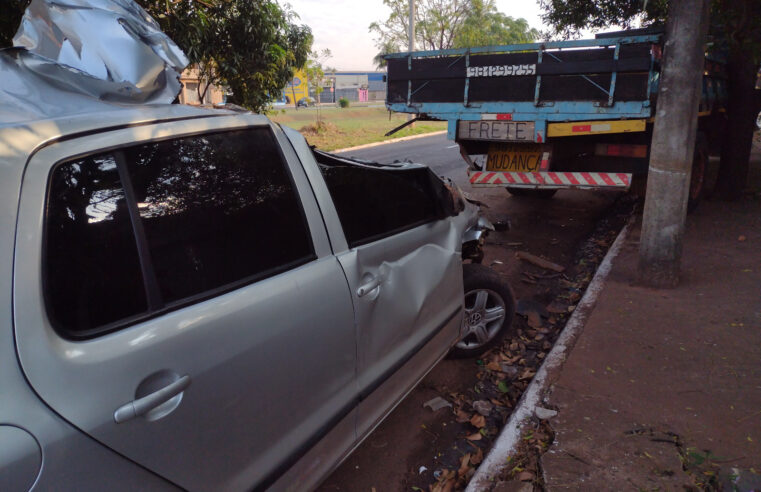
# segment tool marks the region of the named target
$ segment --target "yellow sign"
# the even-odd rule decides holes
[[[548,123],[547,137],[557,137],[596,134],[623,133],[632,132],[641,132],[646,130],[646,120],[642,119],[634,120],[617,120],[595,121],[586,121],[562,123]]]
[[[301,70],[296,70],[292,80],[286,87],[284,91],[284,95],[289,103],[295,104],[302,99],[309,97],[307,78],[306,73]]]
[[[489,148],[486,171],[513,172],[528,172],[539,171],[544,147],[540,144],[491,144]]]

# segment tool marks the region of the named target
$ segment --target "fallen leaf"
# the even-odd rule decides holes
[[[499,391],[503,393],[507,393],[509,390],[508,384],[504,382],[506,381],[500,381],[497,386]]]
[[[466,437],[466,439],[472,441],[476,441],[481,440],[483,436],[482,435],[480,432],[476,432]]]
[[[486,424],[485,418],[483,415],[477,414],[470,419],[470,423],[475,427],[479,428],[483,428]]]
[[[490,363],[486,365],[486,367],[488,370],[495,371],[500,371],[501,368],[498,362],[490,362]]]
[[[528,325],[533,328],[539,328],[543,327],[540,314],[532,311],[528,313],[527,317]]]
[[[746,240],[747,239],[746,236],[742,235],[741,235],[737,238],[739,239],[737,240],[741,242]]]
[[[471,456],[470,454],[466,454],[461,458],[460,467],[457,473],[460,476],[464,476],[468,471],[470,467],[470,460]]]
[[[546,308],[547,312],[554,313],[558,314],[567,312],[568,305],[561,303],[557,301],[552,301]]]
[[[465,411],[460,409],[456,413],[456,421],[460,423],[462,423],[466,422],[470,420],[470,415],[466,412]]]
[[[522,481],[532,481],[534,478],[534,474],[528,471],[522,471],[516,476],[517,480]]]
[[[478,448],[476,452],[477,453],[472,454],[470,461],[473,465],[477,465],[481,463],[483,459],[483,453],[482,449]]]

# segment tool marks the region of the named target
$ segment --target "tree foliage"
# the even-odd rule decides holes
[[[232,102],[256,111],[261,111],[269,105],[270,101],[280,96],[283,89],[292,78],[294,69],[305,65],[313,39],[309,27],[297,24],[295,14],[282,8],[273,0],[190,0],[180,1],[153,0],[139,0],[142,5],[160,24],[162,28],[185,52],[191,64],[198,67],[204,81],[229,88]]]
[[[470,14],[466,19],[462,28],[455,38],[453,47],[458,48],[527,43],[532,42],[539,38],[540,34],[538,30],[531,28],[526,20],[522,18],[515,19],[498,11],[493,0],[473,0]]]
[[[540,35],[537,31],[530,28],[524,19],[514,19],[498,12],[493,0],[417,0],[416,4],[415,17],[415,47],[420,50],[438,50],[456,47],[477,46],[531,41]],[[382,66],[380,56],[409,47],[409,0],[384,0],[384,4],[392,11],[385,21],[371,23],[369,29],[376,37],[376,45],[381,50],[374,60],[378,66]]]
[[[289,10],[283,8],[274,0],[136,0],[158,22],[163,30],[183,49],[191,64],[198,68],[205,87],[199,89],[199,96],[203,96],[209,83],[227,87],[232,92],[231,101],[256,111],[265,109],[273,99],[277,98],[293,75],[293,69],[304,66],[310,52],[313,38],[309,26],[297,24],[298,17]],[[3,5],[0,21],[0,47],[9,47],[29,0],[0,0]]]

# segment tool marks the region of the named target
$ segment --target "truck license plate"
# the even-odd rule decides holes
[[[542,144],[490,144],[486,166],[486,171],[509,172],[531,172],[539,170],[543,153],[543,148]]]
[[[533,142],[535,137],[535,122],[531,122],[496,120],[478,121],[458,121],[458,139],[501,141],[514,141],[518,142],[527,141]]]

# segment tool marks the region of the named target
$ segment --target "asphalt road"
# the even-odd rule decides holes
[[[407,160],[428,165],[438,174],[446,176],[454,180],[459,186],[464,187],[467,183],[466,164],[460,155],[458,145],[447,139],[444,133],[432,136],[419,138],[396,143],[385,144],[358,150],[342,153],[341,155],[376,161],[382,163],[389,163],[398,160]]]
[[[466,180],[466,166],[456,146],[442,134],[402,142],[386,144],[350,152],[343,154],[383,162],[406,159],[427,164],[439,174],[452,178],[470,195],[488,205],[482,211],[492,222],[510,217],[511,231],[491,233],[486,243],[484,262],[502,275],[511,285],[517,298],[547,304],[546,286],[528,284],[522,281],[522,274],[528,267],[514,258],[517,249],[543,256],[572,270],[577,247],[589,236],[598,219],[614,201],[617,192],[560,191],[550,200],[511,197],[502,187],[471,189]],[[435,412],[423,407],[423,403],[437,396],[447,397],[452,393],[463,393],[477,383],[478,367],[473,359],[446,360],[439,363],[426,377],[320,487],[320,491],[386,491],[411,490],[412,485],[427,491],[436,469],[441,467],[438,458],[453,448],[455,427],[452,412],[445,409]]]

